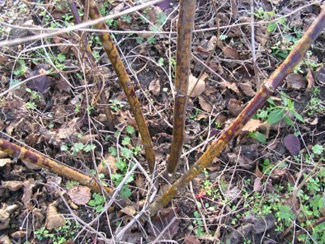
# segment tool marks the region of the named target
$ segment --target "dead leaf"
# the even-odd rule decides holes
[[[281,2],[283,0],[267,0],[270,2],[274,4],[277,4]]]
[[[323,84],[325,83],[325,68],[321,68],[317,70],[315,74],[315,78],[320,82]]]
[[[79,143],[80,142],[84,144],[88,144],[89,141],[93,140],[98,139],[99,135],[98,137],[98,134],[88,134],[83,136],[79,139]]]
[[[256,164],[255,171],[255,175],[259,178],[263,179],[264,174],[262,172],[260,169],[258,164]]]
[[[209,115],[205,113],[199,113],[196,117],[196,118],[199,122],[200,120],[209,118]]]
[[[148,232],[150,234],[154,236],[159,236],[157,235],[163,231],[165,231],[164,232],[161,237],[163,239],[172,239],[177,233],[179,229],[179,226],[180,222],[176,215],[176,214],[173,208],[166,208],[168,209],[163,209],[155,216],[151,219],[152,221],[152,225],[149,225]]]
[[[247,221],[254,224],[253,231],[254,234],[261,234],[266,232],[274,227],[276,223],[276,220],[272,213],[262,217],[253,216],[249,216]]]
[[[129,205],[123,208],[118,212],[123,213],[129,216],[133,217],[136,213],[137,212],[135,208],[133,206]]]
[[[205,95],[209,96],[210,95],[218,92],[218,89],[214,88],[216,87],[210,86],[206,86],[206,88],[204,92]]]
[[[13,161],[9,158],[0,158],[0,167],[3,167],[7,164],[11,163]]]
[[[151,91],[153,95],[158,95],[160,92],[161,87],[160,85],[160,81],[159,79],[155,79],[151,81],[149,85],[149,91]]]
[[[238,95],[242,95],[241,94],[236,84],[237,83],[234,83],[226,81],[223,81],[219,83],[222,89],[223,87],[223,89],[227,88],[233,91]]]
[[[250,119],[245,125],[242,129],[243,131],[252,132],[256,131],[258,129],[263,125],[264,125],[264,123],[257,119]]]
[[[66,139],[72,135],[76,132],[79,125],[78,126],[80,117],[75,117],[77,118],[72,119],[68,124],[63,126],[59,129],[53,134],[51,136],[50,142],[55,145],[60,145],[62,140]]]
[[[48,194],[53,195],[58,195],[59,197],[58,190],[58,186],[60,186],[62,182],[62,178],[58,176],[51,175],[47,175],[49,176],[46,176],[46,183],[45,188]]]
[[[238,116],[241,111],[242,111],[243,107],[243,106],[242,102],[236,99],[232,98],[231,98],[228,103],[228,111],[234,116]]]
[[[22,197],[22,200],[25,205],[28,205],[32,196],[32,191],[33,187],[34,187],[36,186],[35,181],[35,180],[31,178],[32,179],[27,179],[29,180],[24,181],[24,193]]]
[[[230,201],[237,199],[241,196],[240,193],[241,192],[238,187],[234,186],[234,187],[229,190],[229,191],[227,190],[225,194],[225,198],[229,200]]]
[[[271,176],[269,177],[274,180],[278,180],[279,179],[287,174],[287,169],[285,168],[275,168],[272,172]]]
[[[113,15],[120,13],[123,9],[125,5],[123,2],[121,3],[120,3],[113,8],[110,14],[114,14]]]
[[[5,66],[3,65],[7,65],[6,64],[9,60],[10,59],[2,54],[0,54],[0,65]]]
[[[244,94],[250,97],[251,97],[255,96],[256,92],[252,89],[252,87],[251,83],[239,83],[239,87],[240,87]]]
[[[85,186],[76,186],[70,189],[69,189],[68,193],[71,199],[75,204],[80,205],[86,205],[89,201],[91,198],[91,190],[89,187]]]
[[[43,222],[45,218],[45,217],[41,211],[40,209],[36,208],[35,207],[32,211],[33,215],[33,224],[34,224],[36,229],[38,229],[42,227],[44,222]]]
[[[246,239],[248,239],[248,236],[252,231],[254,225],[250,223],[246,224],[244,224],[239,226],[237,229],[233,229],[229,234],[225,236],[226,243],[233,243],[235,244],[244,243],[245,238]]]
[[[199,103],[202,109],[207,112],[211,112],[213,107],[210,103],[206,101],[206,99],[202,96],[197,97],[199,98]]]
[[[2,235],[0,238],[0,243],[3,244],[11,244],[12,243],[10,239],[7,235]]]
[[[218,41],[216,36],[214,34],[210,39],[207,45],[207,49],[209,53],[213,51],[214,51],[215,47],[216,43],[217,45],[217,41]]]
[[[27,83],[27,87],[42,94],[46,93],[49,89],[51,84],[51,80],[49,76],[47,74],[47,70],[51,69],[49,65],[40,64],[42,65],[39,65],[30,72],[28,76],[29,77],[40,76],[35,78],[34,78],[30,81]]]
[[[209,51],[205,48],[201,46],[197,46],[196,48],[196,52],[200,54],[201,57],[206,58],[208,57],[209,53]]]
[[[2,159],[7,158],[8,154],[5,152],[0,150],[0,159]]]
[[[260,177],[256,177],[254,181],[254,186],[253,191],[256,192],[261,192],[263,188],[262,187],[261,179]]]
[[[185,244],[201,244],[201,243],[197,237],[193,235],[187,235],[184,240]]]
[[[311,90],[315,85],[315,81],[313,75],[311,71],[308,71],[306,78],[307,80],[307,90]]]
[[[11,237],[17,240],[18,240],[22,238],[27,236],[27,234],[28,236],[27,231],[23,230],[20,230],[16,231],[11,234]]]
[[[3,180],[2,185],[5,189],[7,189],[11,191],[16,191],[20,189],[23,185],[23,182],[21,181],[4,181]]]
[[[118,168],[116,164],[116,158],[110,154],[106,155],[105,154],[105,158],[104,162],[101,163],[101,167],[100,168],[102,173],[104,173],[104,175],[108,175],[110,173],[109,170],[110,169],[113,174],[115,174],[117,172]],[[109,169],[108,168],[109,166]]]
[[[223,51],[224,57],[224,58],[235,59],[233,60],[238,60],[240,57],[237,51],[233,48],[229,46],[225,46],[222,51]]]
[[[301,149],[300,141],[298,137],[292,134],[288,134],[284,139],[284,145],[290,153],[293,157],[294,156],[298,155]]]
[[[68,37],[63,34],[63,35],[54,36],[53,39],[54,43],[57,44],[62,44],[57,46],[57,47],[60,52],[61,53],[66,54],[70,51],[71,47],[70,45],[64,45],[65,41],[66,42],[65,38],[69,38]],[[77,52],[76,54],[75,54],[77,58],[79,56]],[[71,38],[68,39],[72,40],[71,39]]]
[[[237,159],[238,165],[248,170],[252,169],[255,165],[255,162],[246,156],[244,155],[239,155],[239,157]]]
[[[0,230],[6,229],[9,225],[10,219],[10,214],[6,211],[4,209],[0,209]]]
[[[318,123],[318,117],[314,118],[316,119],[308,118],[306,118],[305,121],[311,125],[317,125]]]
[[[48,207],[46,219],[46,221],[45,225],[48,230],[51,230],[60,227],[64,226],[66,222],[65,217],[64,219],[63,215],[59,214],[56,207],[55,208],[54,204],[50,204]]]
[[[306,88],[307,84],[307,80],[301,75],[296,73],[291,73],[286,77],[286,81],[288,88],[297,89],[302,89]]]
[[[136,177],[136,179],[135,183],[139,190],[139,193],[142,195],[140,196],[144,196],[146,195],[146,191],[144,190],[145,184],[145,177],[142,175],[138,174]]]
[[[191,73],[189,77],[188,95],[191,97],[197,97],[203,93],[205,91],[206,87],[205,80],[209,75],[206,73],[205,72],[199,80],[194,76]]]
[[[61,76],[60,77],[57,81],[56,79],[55,85],[55,89],[56,88],[60,91],[64,91],[69,92],[71,88],[71,87],[67,81]]]
[[[35,164],[31,163],[26,160],[21,160],[28,169],[35,170],[39,170],[42,168],[40,167]]]

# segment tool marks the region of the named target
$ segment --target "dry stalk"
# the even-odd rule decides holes
[[[175,87],[176,93],[173,118],[173,136],[170,155],[167,164],[167,172],[169,176],[173,175],[177,167],[181,155],[185,133],[186,106],[187,100],[188,84],[190,68],[192,34],[194,22],[194,17],[196,4],[196,0],[180,0],[180,6],[178,22],[177,49],[175,81]]]
[[[215,140],[202,156],[192,165],[190,169],[173,184],[160,196],[150,205],[151,214],[155,214],[160,209],[166,205],[182,190],[187,186],[187,184],[203,171],[212,161],[216,157],[217,157],[226,146],[228,142],[238,135],[243,127],[257,111],[257,110],[263,106],[266,101],[283,81],[288,74],[292,72],[293,68],[302,60],[310,46],[321,33],[325,26],[325,7],[313,23],[282,64],[277,68],[266,82],[262,84],[260,90],[252,99],[245,108],[228,128],[223,131],[216,141]]]
[[[106,191],[110,195],[112,195],[114,191],[113,189],[106,186],[102,186],[94,179],[88,176],[76,171],[71,168],[54,161],[38,153],[19,146],[13,143],[11,143],[4,139],[0,139],[0,149],[9,155],[16,157],[22,160],[27,162],[49,170],[59,175],[68,179],[76,181],[83,185],[87,186],[93,190],[97,192],[102,193],[102,189]]]
[[[150,135],[146,121],[143,115],[139,101],[136,95],[134,87],[132,83],[116,47],[113,40],[108,33],[99,33],[99,36],[102,42],[104,48],[112,64],[127,98],[136,121],[138,128],[140,134],[142,139],[142,143],[144,147],[147,161],[148,161],[150,172],[153,173],[155,168],[155,159],[153,147]],[[101,19],[102,17],[99,10],[97,5],[94,0],[89,0],[89,15],[92,20]],[[108,28],[105,23],[101,22],[94,25],[97,29],[107,30]],[[84,0],[81,2],[85,3]]]

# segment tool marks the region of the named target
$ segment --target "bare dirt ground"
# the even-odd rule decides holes
[[[0,48],[0,137],[35,150],[96,179],[103,185],[119,189],[119,194],[111,198],[40,168],[0,152],[0,243],[184,243],[188,244],[217,243],[325,243],[325,154],[325,135],[324,131],[325,109],[325,34],[320,35],[305,58],[288,77],[283,85],[214,162],[164,209],[152,218],[145,210],[149,201],[165,189],[166,181],[161,181],[156,192],[151,190],[154,186],[144,155],[136,124],[116,75],[95,31],[88,30],[71,32]],[[222,130],[230,124],[254,95],[260,86],[283,61],[321,10],[322,1],[266,0],[197,0],[193,38],[189,98],[187,105],[186,136],[178,176],[187,170],[201,155]],[[162,3],[106,21],[133,82],[148,124],[154,146],[159,175],[164,173],[171,143],[174,94],[173,85],[176,61],[176,32],[179,2],[167,0]],[[0,41],[31,38],[50,29],[63,29],[74,25],[74,19],[67,0],[31,1],[0,0]],[[107,105],[97,100],[99,92],[81,39],[85,34],[88,38],[100,75],[105,81],[104,95],[109,99]],[[116,14],[143,1],[101,1],[97,3],[103,16]],[[110,131],[104,112],[104,106],[109,106],[118,120],[118,125]],[[79,13],[83,20],[83,6],[77,3]]]

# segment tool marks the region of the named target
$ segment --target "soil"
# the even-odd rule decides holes
[[[325,196],[324,152],[325,142],[325,100],[324,33],[318,37],[305,58],[286,81],[250,121],[250,127],[243,130],[199,176],[163,209],[153,216],[141,211],[154,194],[160,195],[170,183],[163,178],[172,140],[173,128],[173,110],[175,94],[173,83],[175,78],[178,1],[165,0],[161,5],[147,8],[107,22],[134,86],[148,125],[154,147],[159,178],[157,192],[153,193],[149,170],[136,123],[112,65],[103,49],[96,32],[71,32],[35,41],[24,41],[20,44],[1,47],[0,54],[0,137],[53,159],[91,177],[102,184],[116,189],[134,164],[137,168],[112,202],[107,195],[98,194],[50,171],[37,167],[19,159],[19,155],[0,154],[0,243],[126,243],[184,243],[188,244],[213,243],[325,243]],[[223,129],[230,125],[276,68],[281,64],[321,10],[321,4],[288,0],[237,0],[227,1],[197,0],[192,45],[191,73],[193,82],[200,81],[187,102],[183,154],[175,177],[179,177],[198,160]],[[53,0],[41,1],[8,1],[0,1],[0,41],[31,37],[39,34],[35,27],[64,29],[75,23],[68,1]],[[102,15],[117,14],[140,1],[97,1]],[[92,66],[81,44],[81,35],[86,35],[96,61],[96,69]],[[106,86],[102,91],[109,101],[95,101],[99,93],[94,75],[97,69]],[[114,130],[110,130],[103,106],[109,106],[117,120]],[[272,113],[277,110],[283,115],[275,123]],[[78,12],[83,13],[83,7],[77,2]],[[58,225],[52,228],[50,220]],[[150,31],[160,32],[154,35]]]

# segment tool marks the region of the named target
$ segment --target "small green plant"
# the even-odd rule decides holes
[[[40,100],[41,98],[41,97],[38,92],[34,91],[29,88],[26,88],[27,93],[29,93],[31,97],[31,100]]]
[[[248,135],[252,138],[257,140],[262,143],[265,143],[266,141],[266,136],[263,134],[257,131],[253,132],[249,132]]]
[[[65,68],[65,64],[64,63],[66,60],[66,56],[64,54],[60,53],[59,53],[56,58],[54,62],[55,65],[58,70],[63,70]]]
[[[304,119],[303,118],[295,109],[293,101],[287,97],[286,93],[281,92],[281,98],[282,103],[281,105],[277,105],[271,98],[267,100],[270,106],[266,109],[262,110],[258,110],[256,117],[260,119],[266,120],[268,124],[274,124],[282,120],[282,119],[290,126],[294,126],[294,122],[291,119],[291,117],[295,117],[298,120],[303,123],[305,123]]]
[[[34,102],[27,102],[26,104],[26,108],[30,110],[36,110],[37,108],[36,103]]]
[[[123,109],[123,105],[122,102],[116,99],[111,99],[110,102],[111,102],[111,106],[110,106],[113,111],[118,112],[119,112],[122,107]]]
[[[121,15],[121,20],[128,23],[132,23],[132,16],[128,15],[123,15],[122,17]]]
[[[26,88],[27,93],[30,95],[29,101],[30,99],[30,101],[26,103],[26,108],[32,110],[36,110],[37,108],[37,106],[35,102],[33,101],[38,100],[42,99],[41,98],[41,96],[37,92],[30,89],[31,88]]]
[[[306,112],[309,117],[313,117],[318,114],[325,114],[325,105],[320,96],[320,90],[318,87],[314,87],[311,93],[311,97],[312,96],[306,107]]]
[[[319,144],[315,144],[312,148],[312,150],[313,154],[318,155],[322,155],[324,151],[324,146]]]
[[[100,212],[104,210],[105,199],[102,195],[97,193],[93,193],[92,198],[93,199],[89,200],[88,205],[92,207],[94,207],[96,212]]]
[[[197,211],[195,211],[194,214],[195,219],[193,220],[193,224],[196,225],[195,232],[196,236],[203,236],[205,233],[203,227],[203,222],[201,218],[200,213]]]
[[[15,79],[11,79],[9,84],[10,88],[11,88],[17,85],[21,82],[21,80]],[[20,86],[18,86],[14,88],[16,90],[20,88]]]
[[[79,182],[71,180],[68,180],[66,183],[66,188],[69,189],[70,189],[76,186],[79,186],[81,184]]]
[[[277,211],[276,216],[280,221],[283,220],[285,225],[288,227],[295,218],[295,214],[294,213],[289,205],[285,205],[279,204],[278,209],[278,213]]]
[[[134,127],[130,125],[124,128],[127,134],[122,137],[121,143],[123,146],[120,151],[120,157],[118,157],[116,148],[111,146],[108,150],[111,155],[117,158],[114,164],[118,169],[115,173],[111,175],[112,180],[115,186],[119,185],[125,177],[129,168],[132,167],[132,163],[127,163],[132,157],[137,155],[141,151],[141,147],[132,145],[132,141],[130,136],[135,133]],[[132,173],[126,181],[120,192],[121,197],[127,199],[131,196],[131,188],[127,185],[134,181],[134,176]],[[115,137],[119,137],[121,132],[117,130]]]
[[[219,40],[223,41],[227,39],[229,37],[227,35],[223,34],[221,34],[219,38]]]
[[[305,122],[301,114],[300,114],[295,110],[294,103],[285,93],[281,92],[281,105],[276,104],[272,99],[268,99],[269,106],[267,108],[263,109],[259,109],[255,116],[254,117],[258,119],[261,119],[265,121],[269,124],[274,124],[282,120],[283,119],[287,125],[292,126],[294,127],[294,123],[291,118],[293,117],[297,119],[299,121],[303,123],[305,123]],[[248,135],[252,138],[257,140],[262,143],[266,143],[266,139],[265,135],[257,131],[255,132],[249,132]]]
[[[148,44],[152,45],[156,43],[156,39],[153,35],[152,37],[150,37],[147,39],[148,43]]]
[[[194,111],[195,112],[193,112],[189,115],[189,119],[191,120],[195,120],[193,121],[197,120],[197,116],[200,114],[200,110],[195,108]]]
[[[13,72],[15,76],[20,76],[26,74],[28,69],[24,60],[19,60],[19,65],[17,69]]]
[[[95,149],[97,147],[93,144],[88,144],[86,145],[80,142],[76,142],[75,144],[74,142],[70,148],[70,150],[73,156],[76,156],[78,153],[84,151],[82,152],[88,153]],[[60,148],[62,152],[67,151],[69,151],[69,146],[66,144],[62,144]]]
[[[45,228],[44,226],[39,229],[35,231],[35,236],[38,241],[43,241],[47,240],[47,243],[52,242],[50,243],[57,244],[62,244],[67,242],[73,240],[73,238],[77,233],[81,226],[77,223],[73,223],[72,224],[70,220],[67,220],[65,225],[63,226],[50,231]]]
[[[273,11],[266,11],[262,8],[259,8],[254,15],[258,18],[260,19],[269,20],[267,21],[272,20],[272,19],[275,15],[275,12]],[[278,24],[279,25],[280,25],[287,28],[286,23],[286,18],[281,18],[275,22],[272,22],[267,25],[267,31],[270,33],[276,30]]]

